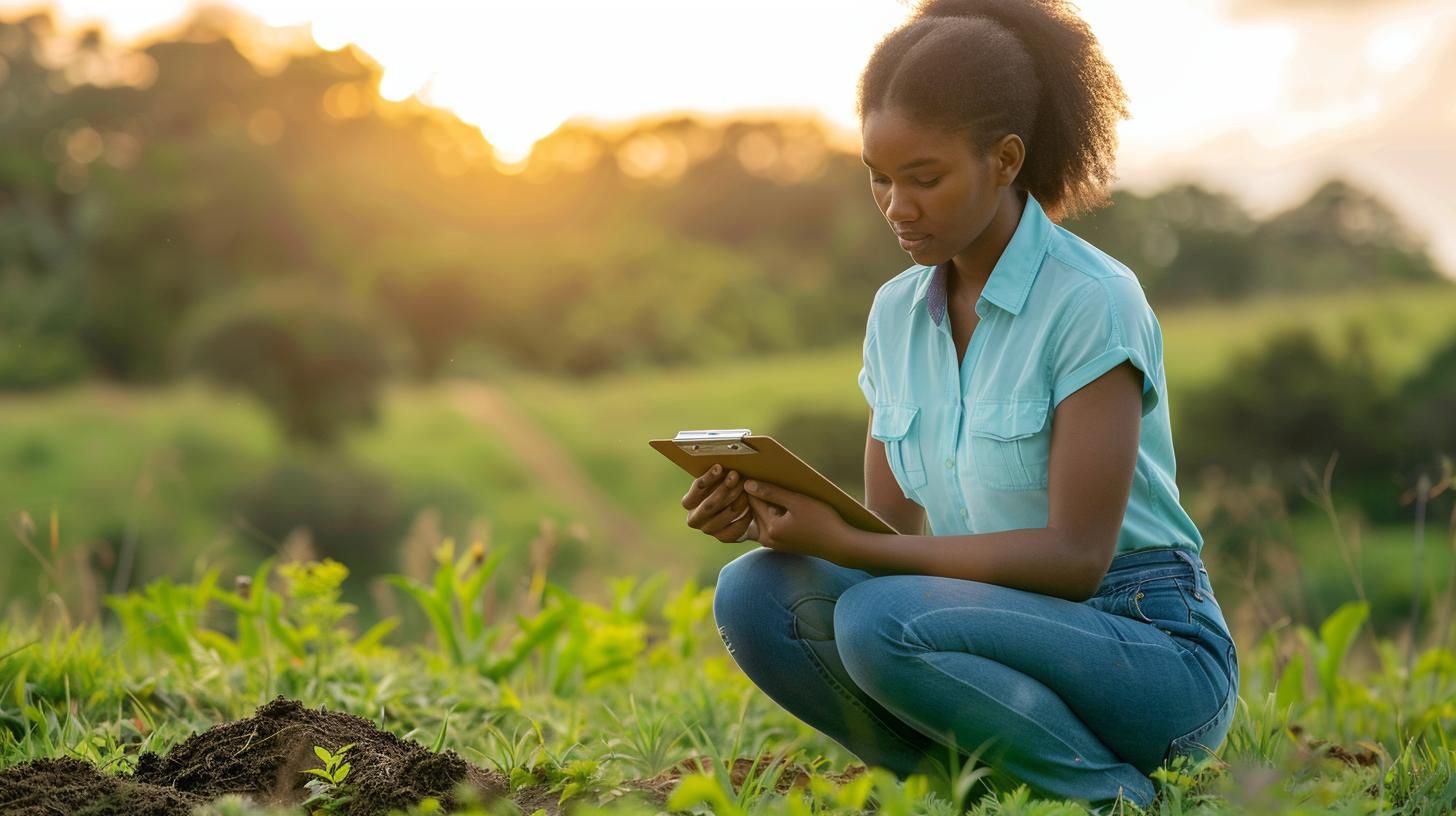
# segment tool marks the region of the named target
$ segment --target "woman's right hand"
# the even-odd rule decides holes
[[[741,475],[731,469],[724,475],[722,465],[715,465],[695,480],[682,499],[682,506],[688,510],[687,525],[726,543],[740,542],[749,531],[754,519],[753,513],[749,509],[748,495],[743,491]]]

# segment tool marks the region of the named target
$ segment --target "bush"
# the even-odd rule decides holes
[[[1413,377],[1403,386],[1400,400],[1404,416],[1402,427],[1416,448],[1416,459],[1425,464],[1440,456],[1456,457],[1456,336],[1443,348],[1435,353],[1423,371]]]
[[[1429,471],[1438,454],[1453,445],[1450,419],[1456,398],[1456,346],[1437,355],[1424,372],[1398,388],[1379,379],[1362,333],[1352,328],[1341,353],[1328,351],[1308,328],[1278,333],[1260,350],[1240,355],[1218,381],[1180,396],[1177,427],[1180,468],[1193,472],[1213,468],[1241,482],[1266,469],[1264,476],[1282,487],[1287,502],[1301,501],[1311,470],[1320,474],[1333,455],[1339,455],[1332,488],[1340,503],[1352,503],[1373,521],[1408,520],[1400,499],[1422,468]]]
[[[39,390],[78,381],[89,373],[89,364],[79,343],[73,338],[0,336],[0,390]]]
[[[212,301],[194,317],[182,342],[184,364],[222,384],[249,392],[263,403],[291,439],[323,445],[332,444],[345,427],[375,421],[379,392],[390,368],[387,350],[374,321],[361,309],[307,285],[273,284],[238,296]]]
[[[395,552],[407,526],[406,512],[387,477],[335,455],[304,451],[280,462],[256,481],[239,491],[232,502],[235,517],[253,540],[266,539],[275,551],[295,528],[307,529],[317,557],[329,557],[348,564],[359,575],[379,574],[396,568]]]

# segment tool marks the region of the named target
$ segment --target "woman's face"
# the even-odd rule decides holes
[[[880,210],[915,263],[936,266],[963,252],[985,229],[999,207],[998,197],[1005,184],[999,183],[998,163],[994,149],[988,156],[977,156],[967,136],[916,124],[891,108],[869,112],[862,122],[863,161],[870,170],[871,190]]]

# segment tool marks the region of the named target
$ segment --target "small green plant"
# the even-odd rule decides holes
[[[349,798],[344,786],[351,770],[351,763],[345,761],[345,755],[353,746],[353,742],[331,752],[321,746],[314,746],[314,752],[323,763],[323,767],[306,769],[302,772],[315,777],[304,784],[311,794],[303,804],[315,816],[347,812],[345,807]]]

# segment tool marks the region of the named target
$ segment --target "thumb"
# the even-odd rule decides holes
[[[776,506],[769,504],[763,500],[750,495],[748,500],[755,517],[759,521],[760,532],[765,532],[764,528],[768,520],[782,515],[783,511]]]
[[[756,480],[749,480],[744,486],[746,492],[755,497],[773,503],[782,505],[784,499],[783,492],[775,486]]]

